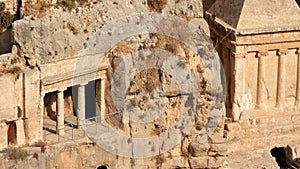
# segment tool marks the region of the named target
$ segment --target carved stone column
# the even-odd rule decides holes
[[[79,85],[78,90],[78,95],[77,116],[77,124],[78,128],[82,127],[83,123],[84,125],[85,115],[85,85]]]
[[[299,102],[300,104],[300,49],[298,48],[296,52],[298,60],[297,67],[297,81],[296,86],[297,84],[296,89],[296,105],[299,106],[300,106]]]
[[[265,58],[268,54],[268,52],[266,51],[262,52],[258,52],[257,54],[258,60],[258,69],[257,86],[257,108],[261,109],[265,109],[266,107],[265,102],[266,98],[265,87]]]
[[[101,103],[100,107],[101,111],[100,109],[101,113],[101,122],[104,122],[105,120],[106,111],[105,96],[106,79],[107,78],[102,78],[100,84],[101,82]]]
[[[233,97],[232,98],[232,108],[231,117],[233,120],[234,121],[239,121],[241,111],[241,107],[240,106],[242,103],[242,98],[244,93],[245,87],[245,67],[244,62],[246,55],[246,53],[240,54],[231,53],[232,56],[231,61],[234,62],[230,65],[232,65],[231,76],[232,81],[231,82],[231,93]]]
[[[279,56],[278,63],[278,72],[277,87],[277,91],[276,106],[279,108],[284,108],[285,102],[285,87],[286,77],[285,79],[286,73],[286,67],[285,58],[288,53],[288,50],[280,50],[277,52],[278,58]]]
[[[44,116],[44,98],[45,94],[43,93],[41,93],[40,104],[40,119],[41,133],[43,137],[43,130]]]
[[[57,115],[57,121],[56,126],[58,136],[59,135],[63,135],[64,133],[64,95],[63,90],[59,90],[57,94],[57,109],[56,107]]]

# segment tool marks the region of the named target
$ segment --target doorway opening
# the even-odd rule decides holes
[[[288,166],[287,161],[286,163],[286,159],[285,148],[283,147],[276,147],[271,150],[271,154],[274,158],[275,157],[277,163],[279,167],[283,169],[283,168],[287,168]]]
[[[16,123],[14,122],[10,122],[9,124],[8,122],[8,126],[7,137],[8,145],[13,145],[17,144],[17,133],[16,128],[17,130],[16,125]]]

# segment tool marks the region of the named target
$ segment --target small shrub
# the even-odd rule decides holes
[[[6,71],[6,73],[18,74],[22,71],[20,67],[18,66],[16,66]]]
[[[73,32],[74,35],[77,35],[79,32],[78,31],[73,24],[69,23],[68,22],[67,26],[69,30]]]
[[[37,161],[39,159],[39,155],[36,153],[34,153],[33,155],[33,159],[34,157]]]
[[[35,16],[39,18],[43,17],[47,11],[52,5],[51,4],[44,1],[38,1],[38,2],[33,4],[29,2],[27,2],[25,3],[25,7],[23,13],[25,16],[29,16],[31,15]]]
[[[5,152],[6,154],[6,158],[8,158],[10,160],[19,160],[19,159],[23,160],[27,158],[28,156],[28,154],[23,150],[19,148],[13,147],[9,148],[7,148]]]
[[[77,8],[76,7],[75,1],[73,0],[62,0],[62,5],[66,7],[70,10]]]
[[[5,10],[5,6],[2,2],[0,5],[0,31],[2,31],[10,27],[11,27],[12,23],[14,20],[14,15],[13,15],[8,12],[3,11]]]
[[[156,158],[156,164],[160,166],[165,162],[166,162],[166,157],[165,159],[164,155],[160,154],[162,155],[158,155]]]
[[[147,0],[148,7],[149,7],[151,11],[155,11],[156,12],[161,13],[162,11],[166,6],[168,2],[167,0]]]
[[[82,6],[88,3],[88,0],[75,0]],[[95,3],[95,2],[94,1],[94,3]]]
[[[207,85],[207,81],[204,79],[202,79],[200,83],[202,89],[206,89]]]
[[[40,140],[40,142],[39,140],[36,144],[35,142],[35,146],[41,147],[41,152],[44,153],[45,153],[45,151],[47,144],[46,142]]]
[[[4,11],[6,7],[4,2],[1,2],[0,5],[0,12]]]

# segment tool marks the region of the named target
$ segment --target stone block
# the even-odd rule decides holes
[[[208,167],[211,168],[220,168],[226,165],[226,157],[210,157],[208,160]]]
[[[169,169],[170,168],[189,168],[189,166],[188,159],[187,161],[184,157],[180,156],[178,157],[174,157],[170,159],[171,158],[167,158],[165,162],[162,164],[161,168]]]
[[[208,166],[208,162],[209,158],[207,157],[191,157],[189,160],[190,166],[192,169],[201,168],[207,168]]]
[[[0,149],[6,148],[7,146],[7,134],[6,134],[8,129],[6,123],[0,123],[0,131],[1,135],[0,140]]]
[[[248,120],[242,121],[239,122],[240,128],[248,128],[254,126],[252,125],[256,125],[256,120],[250,119],[246,119]]]
[[[292,115],[291,119],[293,123],[294,122],[300,122],[300,115]]]
[[[236,137],[241,137],[239,136],[243,135],[243,132],[241,128],[240,123],[227,123],[226,125],[225,123],[225,128],[224,128],[226,132],[226,138],[228,139],[232,139]]]
[[[216,154],[224,156],[226,155],[228,150],[227,145],[228,144],[211,144],[210,152],[211,150],[211,152],[215,152]]]
[[[194,142],[191,142],[188,149],[189,149],[189,153],[194,157],[198,157],[207,155],[207,153],[210,147],[211,146],[207,143],[202,144],[196,141],[192,141]]]
[[[18,99],[22,98],[22,79],[21,77],[17,78],[17,75],[13,74],[5,74],[0,77],[0,93],[1,91],[0,103],[6,103],[0,105],[0,121],[4,120],[5,121],[13,121],[17,119],[20,114],[18,114],[20,109],[21,101]]]
[[[224,138],[217,135],[214,135],[208,138],[211,140],[211,143],[216,144],[225,144],[226,143],[226,139],[224,139]]]
[[[20,119],[16,121],[15,120],[17,132],[17,142],[18,146],[25,145],[26,143],[26,139],[24,127],[23,120],[20,120]]]
[[[40,72],[36,69],[29,69],[31,70],[26,70],[24,73],[24,82],[25,90],[24,88],[25,96],[25,110],[24,114],[25,118],[24,120],[25,126],[25,131],[27,131],[27,137],[30,145],[40,140],[42,140],[42,133],[40,105],[40,76]]]
[[[237,132],[241,130],[241,127],[239,123],[229,123],[225,124],[225,130],[229,130],[227,131],[231,132],[234,131],[232,132]]]

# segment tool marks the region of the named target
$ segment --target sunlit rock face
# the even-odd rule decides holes
[[[1,71],[1,90],[3,94],[0,99],[3,103],[9,100],[7,104],[0,104],[0,131],[6,134],[0,140],[0,148],[9,155],[10,162],[3,162],[1,167],[7,168],[13,165],[31,168],[193,168],[221,167],[226,165],[227,144],[223,137],[225,118],[224,89],[222,69],[216,53],[209,38],[209,28],[203,17],[202,1],[195,0],[185,1],[156,0],[152,1],[122,0],[111,1],[107,0],[84,1],[79,0],[19,1],[6,2],[5,12],[10,12],[15,18],[14,22],[0,34]],[[110,26],[117,20],[126,24],[135,24],[127,27]],[[125,135],[126,141],[118,138],[112,130]],[[24,147],[23,149],[6,149],[10,145]],[[20,162],[14,163],[20,159],[27,159],[27,163]],[[19,152],[23,156],[14,156],[13,152]],[[137,142],[141,138],[148,141]],[[127,35],[126,31],[135,32]],[[123,37],[115,42],[116,37]],[[109,37],[105,41],[102,37]],[[111,131],[107,132],[107,125]],[[28,146],[35,146],[39,148],[33,148]]]

